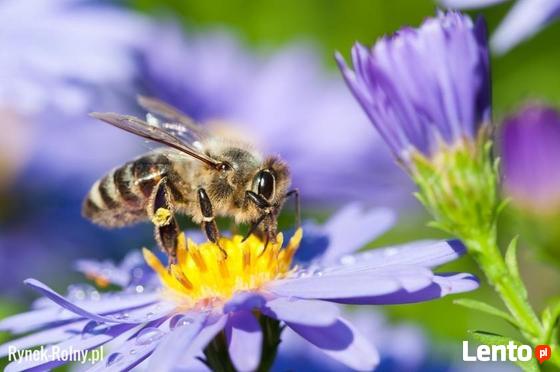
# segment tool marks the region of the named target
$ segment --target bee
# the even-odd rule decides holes
[[[267,242],[274,241],[277,233],[277,217],[286,199],[291,196],[295,196],[297,221],[299,225],[299,193],[297,189],[289,190],[291,179],[288,165],[278,156],[264,156],[248,142],[221,135],[195,122],[177,109],[155,98],[139,97],[138,102],[148,113],[145,120],[132,116],[110,113],[90,113],[92,117],[165,146],[151,151],[112,170],[92,186],[83,203],[82,215],[96,224],[107,227],[121,227],[151,220],[154,225],[156,242],[171,260],[175,260],[180,231],[176,217],[177,213],[190,216],[195,223],[199,224],[209,240],[219,245],[220,234],[215,220],[217,216],[230,217],[238,224],[246,223],[251,225],[246,238],[251,234],[258,234]]]

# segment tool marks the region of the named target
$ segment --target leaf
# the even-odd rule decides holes
[[[470,299],[466,299],[458,299],[453,301],[453,303],[472,309],[481,311],[482,312],[499,317],[505,320],[514,326],[514,327],[519,328],[519,326],[512,316],[505,312],[490,305],[480,301]]]
[[[560,320],[560,298],[555,298],[551,303],[551,304],[544,309],[542,315],[542,320],[544,331],[544,338],[542,342],[547,344],[551,342],[552,335],[555,329],[558,325]]]
[[[514,283],[520,292],[523,298],[527,300],[527,291],[524,285],[520,275],[516,255],[517,257],[517,248],[518,236],[513,238],[508,247],[505,256],[505,261],[512,278],[514,279]]]
[[[488,345],[503,345],[507,346],[511,340],[513,342],[518,346],[522,346],[524,344],[514,339],[509,338],[501,335],[483,331],[469,331],[473,338],[480,343]],[[514,362],[525,372],[539,372],[540,370],[536,359],[532,357],[529,361],[518,361]]]

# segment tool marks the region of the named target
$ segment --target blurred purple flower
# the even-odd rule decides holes
[[[491,111],[488,53],[485,38],[485,25],[481,19],[474,25],[469,17],[455,12],[447,12],[426,20],[418,29],[404,28],[392,36],[381,38],[370,50],[357,43],[352,50],[353,71],[347,67],[341,55],[336,54],[340,69],[349,87],[376,128],[398,159],[407,166],[413,153],[418,152],[430,158],[444,145],[452,146],[464,139],[474,140],[481,126],[489,123]]]
[[[518,44],[533,36],[549,23],[557,18],[560,13],[560,0],[517,0],[508,14],[495,31],[491,39],[491,44],[492,50],[499,54],[503,54],[507,52]],[[507,0],[438,0],[440,4],[449,8],[459,9],[482,8],[504,2]]]
[[[130,54],[132,48],[138,48],[149,29],[147,22],[142,18],[110,6],[85,0],[39,0],[31,2],[12,0],[5,0],[0,3],[0,13],[3,19],[0,29],[0,43],[3,47],[0,56],[0,78],[2,82],[0,89],[0,106],[16,107],[19,112],[26,114],[37,114],[50,107],[65,113],[82,114],[91,108],[91,103],[97,90],[109,86],[129,86],[137,73],[134,60]]]
[[[560,213],[560,172],[557,161],[560,157],[560,113],[555,109],[539,104],[531,104],[523,108],[518,112],[505,120],[501,135],[504,181],[504,185],[506,192],[514,204],[524,210],[539,215],[548,215]]]
[[[94,370],[107,368],[121,370],[135,366],[147,358],[148,368],[155,367],[162,372],[191,362],[218,333],[224,331],[228,341],[230,357],[238,370],[253,370],[259,362],[263,335],[252,311],[258,311],[265,316],[282,321],[297,334],[319,348],[330,357],[354,369],[363,370],[372,369],[378,362],[378,352],[350,323],[340,317],[336,303],[371,304],[391,304],[424,301],[450,294],[473,290],[478,286],[478,281],[469,274],[433,274],[431,268],[457,258],[464,253],[464,247],[458,241],[440,242],[420,242],[356,254],[349,254],[385,229],[368,233],[371,222],[376,219],[383,226],[389,227],[391,217],[386,211],[361,211],[363,219],[347,219],[347,227],[356,228],[355,234],[347,234],[347,245],[329,244],[323,255],[317,257],[305,268],[297,266],[285,276],[269,281],[261,288],[236,292],[222,301],[204,301],[204,307],[184,308],[185,302],[177,301],[177,297],[165,295],[156,289],[127,287],[121,291],[69,299],[61,296],[45,285],[33,279],[26,280],[27,284],[52,300],[54,304],[39,303],[35,310],[7,318],[0,322],[0,328],[17,334],[35,332],[0,346],[0,356],[6,355],[10,345],[21,349],[46,344],[74,352],[97,347],[112,341],[113,352],[95,366]],[[355,205],[335,216],[339,222],[327,226],[322,234],[332,238],[342,234],[342,215],[353,216],[359,211]],[[52,368],[65,362],[58,360],[46,362],[13,362],[7,366],[7,371],[16,371],[34,367]],[[285,251],[290,252],[301,235],[295,234]],[[369,221],[361,230],[356,227],[362,220]],[[303,240],[300,249],[307,249]]]
[[[410,184],[398,169],[375,137],[367,136],[367,121],[355,106],[340,81],[326,72],[319,59],[319,55],[311,45],[293,44],[270,55],[254,54],[228,34],[216,32],[200,36],[185,37],[178,28],[163,26],[152,42],[147,44],[143,58],[143,81],[147,95],[152,95],[172,104],[199,121],[226,121],[260,145],[264,150],[280,154],[290,164],[295,184],[301,189],[304,202],[319,201],[332,204],[340,201],[367,200],[387,205],[401,202],[407,198]]]

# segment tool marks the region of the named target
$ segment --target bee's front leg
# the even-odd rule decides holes
[[[223,254],[225,259],[227,257],[227,253],[219,244],[220,233],[216,223],[212,205],[211,201],[205,189],[201,187],[197,191],[198,198],[199,204],[203,218],[202,225],[203,230],[210,241],[214,243],[219,247]]]
[[[148,214],[155,227],[155,239],[162,250],[168,255],[170,264],[176,262],[177,249],[180,232],[179,226],[174,214],[174,209],[171,194],[167,186],[167,178],[163,177],[156,185],[152,193],[148,207]]]

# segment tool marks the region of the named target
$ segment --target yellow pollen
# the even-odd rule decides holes
[[[158,208],[151,219],[153,224],[157,226],[165,226],[169,224],[171,220],[171,212],[169,209],[163,208]]]
[[[285,247],[282,247],[284,237],[281,233],[277,235],[276,242],[269,242],[265,250],[263,241],[252,235],[244,243],[242,236],[236,235],[231,238],[220,238],[219,246],[211,242],[196,244],[190,239],[186,240],[182,233],[179,239],[176,263],[172,264],[167,269],[162,263],[152,252],[145,248],[143,250],[144,257],[147,263],[158,275],[165,288],[169,289],[174,298],[189,305],[193,305],[210,300],[228,300],[236,291],[253,290],[261,288],[270,281],[286,277],[291,269],[291,261],[302,239],[302,231],[300,227]],[[220,246],[227,254],[227,259],[220,249]]]

